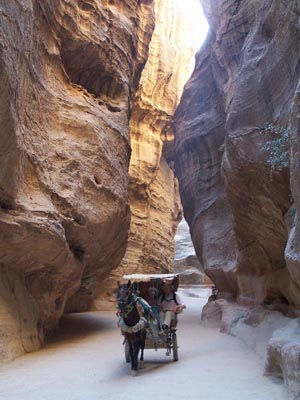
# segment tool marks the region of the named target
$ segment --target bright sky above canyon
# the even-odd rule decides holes
[[[191,21],[193,25],[194,35],[194,44],[195,52],[199,50],[204,41],[206,37],[209,26],[205,17],[199,0],[177,0],[179,4],[182,9],[182,12],[186,14]]]

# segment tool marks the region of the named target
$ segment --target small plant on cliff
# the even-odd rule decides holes
[[[281,170],[284,168],[289,166],[289,149],[290,131],[290,127],[286,128],[270,124],[262,129],[261,128],[262,132],[272,134],[274,137],[265,143],[262,148],[263,150],[268,152],[269,156],[266,162],[271,165],[271,169],[270,174],[272,175],[275,170]]]

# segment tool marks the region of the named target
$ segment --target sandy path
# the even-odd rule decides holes
[[[70,315],[64,318],[60,331],[42,351],[29,354],[0,369],[0,400],[7,400],[115,400],[131,400],[135,399],[152,400],[162,399],[205,400],[286,400],[288,396],[284,386],[263,376],[263,362],[238,339],[219,333],[217,329],[205,328],[199,324],[199,317],[203,299],[189,297],[184,299],[189,307],[180,317],[178,334],[179,354],[179,362],[173,362],[171,357],[166,356],[164,350],[145,350],[145,368],[139,371],[138,377],[131,377],[128,364],[125,363],[120,332],[116,327],[115,316],[110,312]]]

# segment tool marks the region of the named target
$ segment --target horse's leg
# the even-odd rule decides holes
[[[138,356],[140,348],[139,333],[139,331],[135,336],[133,340],[133,371],[135,371],[135,373],[138,369]]]
[[[129,349],[131,365],[131,370],[135,369],[134,368],[134,351],[133,340],[132,335],[128,334],[126,336],[127,343],[128,341]]]
[[[130,334],[128,334],[127,338],[129,345],[130,354],[131,364],[132,375],[135,376],[136,376],[138,367],[138,350],[139,350],[137,341],[136,340],[136,334],[132,333]]]
[[[140,363],[141,368],[143,367],[144,363],[144,352],[146,336],[146,330],[142,330],[144,331],[141,331],[140,336],[140,346],[141,350]]]

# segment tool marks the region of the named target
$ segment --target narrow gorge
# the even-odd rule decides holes
[[[206,282],[213,282],[218,290],[217,300],[207,302],[202,313],[202,323],[234,336],[244,332],[244,339],[256,352],[254,336],[268,326],[269,336],[265,338],[265,374],[283,379],[292,400],[300,399],[300,159],[299,146],[300,124],[300,0],[200,0],[210,27],[205,43],[194,58],[194,29],[181,0],[11,0],[0,2],[0,76],[2,87],[0,100],[0,365],[7,363],[23,354],[38,350],[44,345],[45,337],[55,330],[64,314],[100,310],[112,304],[112,294],[123,273],[161,273],[174,271],[175,233],[183,216],[187,221],[201,272],[206,274]],[[274,326],[269,322],[274,314],[280,323]]]
[[[215,1],[203,0],[202,3],[211,28],[205,44],[196,57],[196,66],[192,76],[186,86],[174,119],[175,139],[175,171],[180,183],[180,191],[185,217],[188,221],[196,253],[206,273],[219,289],[218,301],[206,305],[202,316],[204,321],[214,315],[219,318],[222,331],[234,334],[236,324],[255,327],[263,325],[269,316],[268,311],[278,312],[292,319],[285,321],[286,327],[274,334],[269,344],[266,372],[285,378],[293,399],[299,398],[300,316],[300,246],[298,214],[299,210],[299,154],[298,150],[299,134],[299,96],[300,48],[299,43],[300,1]],[[229,299],[243,306],[236,309],[230,307]]]

